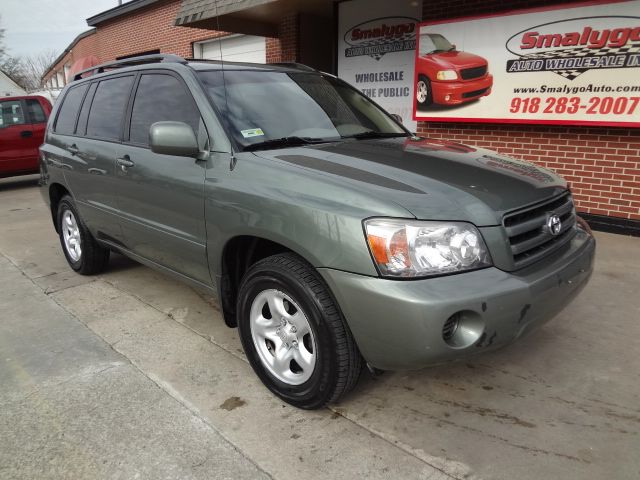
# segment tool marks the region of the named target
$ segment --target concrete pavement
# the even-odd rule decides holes
[[[8,479],[62,478],[85,479],[95,478],[236,479],[270,478],[263,471],[225,439],[214,427],[173,398],[95,334],[83,326],[4,257],[0,255],[0,309],[3,313],[0,330],[0,477]]]
[[[640,325],[640,239],[600,234],[596,274],[577,302],[543,328],[511,347],[464,362],[415,372],[388,373],[378,378],[364,375],[354,392],[338,405],[316,412],[299,411],[275,399],[260,383],[245,360],[236,331],[225,327],[215,299],[115,254],[108,272],[95,278],[76,275],[68,267],[32,177],[0,180],[0,368],[0,478],[101,478],[224,478],[233,471],[232,478],[365,478],[628,479],[640,477],[640,361],[638,357]]]

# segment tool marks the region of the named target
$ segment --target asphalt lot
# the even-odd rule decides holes
[[[0,474],[0,478],[156,478],[341,478],[631,479],[640,478],[640,239],[599,233],[596,272],[579,299],[549,324],[513,346],[471,360],[415,372],[392,372],[375,378],[365,374],[354,392],[339,404],[316,412],[299,411],[275,399],[258,381],[244,357],[237,334],[224,325],[215,299],[116,254],[107,273],[94,277],[77,276],[67,266],[33,176],[0,180]]]

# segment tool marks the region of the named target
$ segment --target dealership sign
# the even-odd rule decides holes
[[[344,36],[344,41],[348,46],[344,52],[345,58],[367,55],[379,61],[386,53],[410,51],[414,52],[416,44],[416,19],[407,17],[388,17],[374,19],[355,26],[347,31]]]
[[[552,71],[572,81],[586,71],[593,69],[622,68],[636,68],[640,66],[640,24],[634,28],[628,27],[631,22],[628,17],[618,17],[607,16],[566,20],[533,27],[518,33],[509,39],[506,46],[508,50],[520,58],[507,61],[507,72],[529,72]],[[583,24],[593,24],[597,21],[605,22],[610,28],[599,30]],[[540,33],[546,31],[550,33]]]
[[[389,112],[400,115],[408,128],[415,129],[416,123],[412,120],[413,74],[416,39],[421,8],[421,1],[396,4],[387,0],[353,0],[339,4],[338,67],[338,75],[353,85]]]
[[[417,38],[414,101],[414,119],[421,120],[523,123],[588,124],[618,126],[640,126],[640,1],[572,4],[484,17],[420,24]]]

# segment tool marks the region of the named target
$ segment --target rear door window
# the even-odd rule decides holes
[[[87,85],[85,84],[70,89],[65,96],[56,120],[55,128],[54,129],[56,133],[64,135],[70,135],[74,134],[78,113],[82,100],[87,89]]]
[[[14,125],[26,124],[27,122],[24,111],[22,101],[18,100],[11,100],[0,102],[0,128],[8,127]]]
[[[130,129],[130,142],[141,145],[148,146],[149,130],[153,123],[161,121],[177,121],[187,123],[197,132],[200,118],[199,111],[191,95],[177,78],[167,74],[146,74],[141,77],[133,105]]]
[[[98,84],[93,82],[90,86],[81,108],[79,116],[76,130],[76,134],[80,136],[85,136],[86,132],[87,121],[93,97],[95,93]]]
[[[46,115],[39,101],[35,99],[26,99],[27,110],[29,114],[30,118],[30,122],[35,124],[42,123],[46,122]]]
[[[92,137],[108,140],[119,140],[121,135],[123,121],[125,112],[134,78],[133,76],[120,77],[112,78],[100,81],[93,99],[88,119],[86,135]]]

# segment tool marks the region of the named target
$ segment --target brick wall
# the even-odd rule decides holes
[[[579,210],[586,213],[640,220],[640,129],[487,124],[435,123],[419,122],[418,133],[436,138],[446,138],[487,148],[553,169],[570,181]],[[54,71],[61,69],[64,64],[88,55],[95,55],[101,63],[117,57],[159,48],[164,53],[172,53],[188,57],[192,56],[192,43],[221,36],[225,33],[172,25],[181,0],[167,0],[99,25],[96,33],[80,40],[70,53],[58,63]],[[424,0],[423,15],[424,20],[443,19],[533,7],[558,3],[548,0]],[[278,38],[267,38],[267,62],[296,61],[299,57],[299,16],[291,13],[281,20],[278,30]]]
[[[418,133],[427,136],[450,139],[476,146],[489,148],[503,154],[530,161],[555,170],[570,182],[575,197],[578,210],[586,213],[640,220],[640,129],[620,128],[605,128],[520,125],[418,122]],[[423,20],[444,19],[470,15],[482,14],[554,4],[559,2],[532,0],[424,0]]]
[[[226,33],[178,26],[173,26],[180,4],[180,0],[167,0],[134,12],[102,23],[98,25],[99,47],[99,61],[114,59],[118,57],[156,49],[160,49],[160,53],[169,53],[187,57],[193,57],[192,43],[226,35]]]
[[[278,26],[278,38],[267,39],[267,63],[290,62],[294,62],[298,60],[299,56],[299,16],[296,14],[289,14],[282,18]]]
[[[180,5],[180,0],[165,0],[97,25],[97,32],[80,40],[72,49],[44,78],[45,82],[66,64],[88,55],[95,55],[100,63],[113,60],[119,57],[157,49],[162,53],[176,54],[185,57],[193,57],[192,43],[212,39],[227,35],[227,33],[204,29],[175,26],[174,22]],[[279,61],[290,61],[296,57],[297,33],[297,15],[284,18],[280,31],[282,39],[267,39],[267,60],[272,62]],[[281,55],[281,44],[284,48]]]

